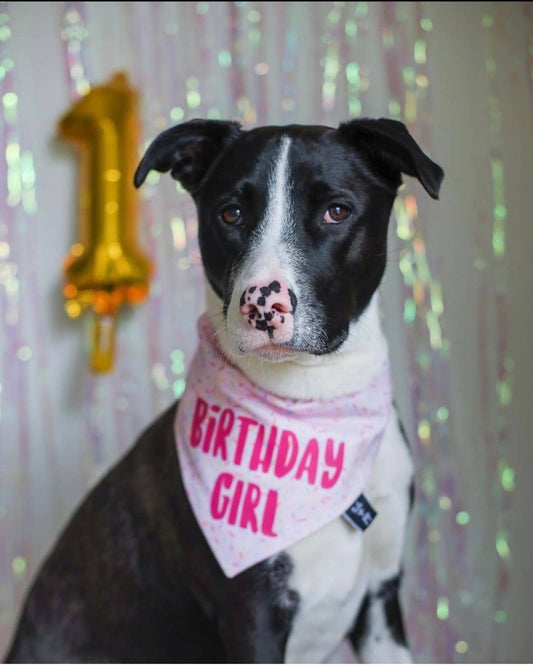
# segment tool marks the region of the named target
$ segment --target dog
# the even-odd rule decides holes
[[[81,504],[40,571],[27,597],[6,662],[324,662],[347,637],[361,662],[412,662],[402,619],[399,598],[405,530],[413,500],[413,461],[391,394],[387,344],[380,326],[378,290],[386,266],[388,221],[403,174],[416,178],[433,199],[437,199],[444,172],[420,148],[403,124],[395,120],[359,118],[337,126],[268,126],[245,130],[236,122],[195,119],[165,130],[150,144],[135,173],[135,186],[140,187],[151,169],[169,173],[192,195],[198,210],[200,251],[206,280],[207,308],[199,323],[201,357],[193,360],[184,396],[160,416]]]

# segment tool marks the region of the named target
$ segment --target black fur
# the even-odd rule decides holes
[[[387,626],[396,642],[401,644],[406,645],[407,643],[399,601],[399,594],[401,579],[401,573],[390,580],[383,582],[378,592],[377,597],[383,602]]]
[[[350,641],[355,651],[359,653],[366,638],[367,638],[369,627],[369,618],[368,613],[369,613],[371,597],[370,593],[367,593],[364,598],[359,609],[359,612],[353,627],[349,635]]]
[[[53,553],[43,566],[29,595],[14,641],[5,662],[281,662],[297,600],[286,587],[291,564],[281,554],[270,567],[259,564],[229,580],[223,575],[198,527],[185,495],[178,470],[173,428],[176,405],[172,405],[140,438],[132,450],[111,471],[82,504],[60,538]]]

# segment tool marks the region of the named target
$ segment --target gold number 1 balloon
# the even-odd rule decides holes
[[[90,306],[95,316],[90,368],[98,372],[106,372],[113,368],[116,318],[119,307],[124,304],[135,305],[145,299],[148,293],[151,270],[150,261],[137,246],[136,231],[137,193],[133,185],[133,177],[136,165],[139,133],[137,110],[138,95],[130,85],[126,74],[121,72],[112,77],[106,84],[92,88],[88,94],[75,103],[59,122],[59,135],[79,148],[81,158],[79,184],[79,215],[80,237],[64,261],[64,294],[67,299],[65,307],[68,315],[74,319]]]

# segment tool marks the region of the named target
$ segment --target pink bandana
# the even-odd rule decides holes
[[[391,383],[388,363],[384,364],[371,385],[352,395],[326,401],[298,400],[279,397],[260,388],[226,360],[218,346],[208,317],[204,314],[198,321],[200,342],[187,377],[187,387],[180,401],[175,422],[175,435],[182,477],[193,512],[214,554],[227,577],[232,577],[253,565],[281,551],[340,516],[362,492],[367,480],[392,408]]]

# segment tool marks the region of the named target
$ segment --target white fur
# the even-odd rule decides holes
[[[405,522],[408,512],[408,490],[413,470],[411,459],[398,427],[394,413],[386,429],[382,443],[365,495],[379,515],[364,534],[351,527],[341,518],[290,548],[288,552],[295,565],[289,584],[300,595],[300,604],[287,645],[286,662],[322,662],[334,651],[353,624],[366,590],[377,591],[381,582],[391,579],[399,572],[405,532]],[[410,662],[409,651],[395,643],[391,638],[384,620],[382,603],[378,601],[371,605],[371,632],[359,656],[366,662]]]
[[[323,662],[344,638],[353,621],[366,589],[366,576],[363,572],[364,558],[362,533],[356,531],[342,519],[337,519],[324,528],[292,546],[287,552],[293,561],[294,569],[289,582],[291,588],[296,590],[299,596],[299,605],[287,645],[285,659],[287,663],[300,663]]]

